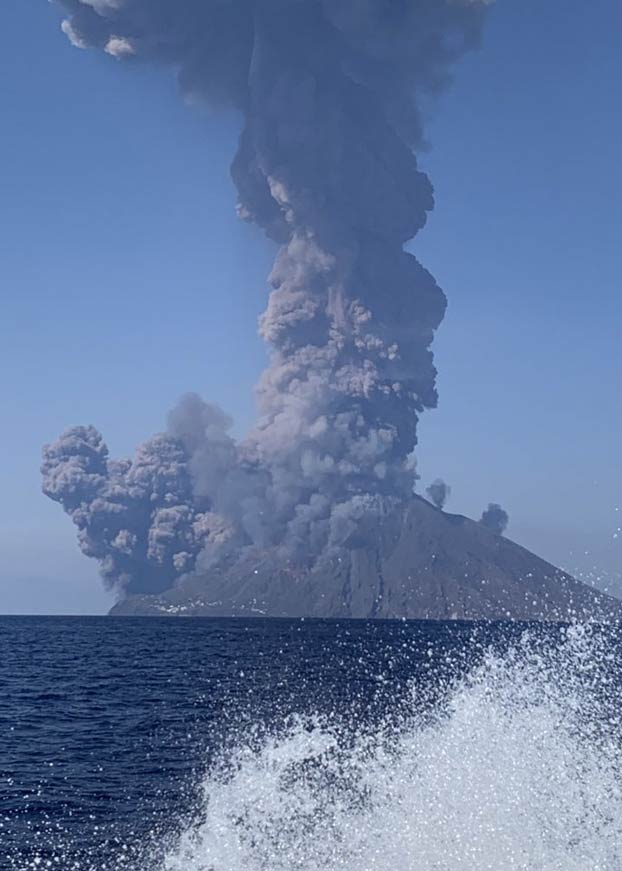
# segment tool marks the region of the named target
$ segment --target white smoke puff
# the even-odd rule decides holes
[[[64,19],[61,24],[61,30],[66,35],[73,46],[77,48],[84,49],[88,48],[89,44],[80,34],[75,28],[71,20],[72,19]]]
[[[289,195],[286,186],[283,181],[268,175],[267,181],[272,195],[276,202],[287,212],[287,208],[289,204]]]
[[[173,557],[173,563],[174,567],[179,574],[185,573],[188,568],[192,566],[192,555],[186,551],[177,553]]]
[[[127,555],[131,555],[137,544],[137,537],[128,530],[123,528],[112,541],[112,546],[117,550]]]
[[[106,53],[117,59],[121,59],[132,56],[136,54],[136,49],[134,43],[130,40],[126,38],[113,36],[108,41],[104,49]]]
[[[84,6],[88,6],[94,9],[99,15],[104,15],[108,12],[121,9],[125,4],[125,0],[78,0]]]

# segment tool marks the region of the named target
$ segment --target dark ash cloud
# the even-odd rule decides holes
[[[509,523],[509,515],[498,503],[490,503],[488,507],[483,513],[479,523],[499,535],[503,535],[506,530]]]
[[[432,482],[432,484],[426,489],[426,493],[430,501],[439,509],[443,509],[451,493],[451,488],[440,478]]]
[[[168,433],[146,442],[131,462],[111,462],[100,435],[91,428],[73,428],[45,452],[44,492],[61,503],[77,525],[83,551],[99,560],[109,582],[129,591],[163,588],[229,543],[279,547],[306,560],[346,541],[363,517],[380,515],[409,497],[416,481],[412,459],[420,413],[437,405],[436,372],[430,347],[446,308],[446,298],[430,273],[403,246],[422,228],[433,205],[432,184],[418,166],[415,151],[422,142],[420,95],[437,91],[447,83],[454,61],[479,43],[487,3],[482,0],[162,0],[56,0],[67,14],[62,28],[76,46],[102,50],[124,63],[152,62],[175,71],[183,93],[195,99],[237,107],[243,120],[239,146],[232,167],[241,218],[258,224],[280,247],[270,279],[271,295],[259,329],[271,348],[271,360],[258,388],[259,418],[253,433],[240,445],[230,439],[227,416],[193,396],[171,413]]]

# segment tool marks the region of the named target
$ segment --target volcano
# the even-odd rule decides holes
[[[362,524],[336,552],[310,566],[293,562],[275,549],[248,548],[225,558],[204,573],[188,574],[162,595],[130,595],[112,607],[113,616],[177,616],[474,620],[539,620],[608,619],[622,616],[622,602],[584,584],[515,543],[464,516],[445,513],[416,495],[406,507],[370,524]]]

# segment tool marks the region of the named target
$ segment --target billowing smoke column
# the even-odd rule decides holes
[[[175,69],[184,93],[212,103],[232,105],[240,110],[244,123],[232,172],[239,194],[239,216],[259,225],[280,247],[270,279],[272,293],[259,330],[272,349],[271,362],[257,389],[260,415],[255,431],[238,446],[228,437],[226,417],[193,396],[172,413],[168,432],[145,443],[132,462],[111,462],[100,435],[91,428],[72,429],[44,452],[45,493],[62,503],[78,527],[82,550],[100,560],[109,582],[131,591],[162,588],[228,546],[280,547],[296,557],[312,558],[339,544],[368,514],[383,514],[410,497],[415,481],[413,458],[419,413],[437,404],[431,342],[445,312],[446,298],[431,276],[403,246],[423,227],[434,202],[431,183],[418,168],[413,149],[422,142],[418,95],[436,91],[446,82],[452,62],[479,41],[487,0],[57,0],[69,13],[62,28],[76,46],[98,48],[124,61],[151,60]]]
[[[431,502],[439,509],[443,509],[451,493],[451,488],[440,478],[432,482],[426,489],[426,494]]]
[[[480,521],[481,524],[495,533],[501,536],[505,532],[509,523],[509,515],[498,503],[490,503],[488,507],[482,514]]]

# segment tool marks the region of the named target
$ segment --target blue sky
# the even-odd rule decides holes
[[[58,10],[41,0],[3,0],[2,18],[6,35],[0,65],[0,290],[0,373],[3,405],[0,523],[0,612],[102,612],[110,601],[98,584],[96,567],[78,553],[71,522],[39,493],[40,447],[72,423],[92,423],[102,430],[113,454],[126,454],[163,424],[166,411],[181,393],[194,389],[234,414],[241,434],[253,420],[253,388],[266,357],[255,326],[266,299],[265,279],[274,253],[269,243],[234,216],[235,193],[227,171],[239,128],[234,114],[214,116],[181,103],[173,81],[161,70],[128,70],[111,58],[72,49],[60,31]],[[620,87],[622,7],[617,0],[570,4],[565,0],[497,0],[481,51],[462,61],[453,86],[430,110],[427,134],[432,147],[421,159],[437,191],[437,209],[412,248],[448,292],[450,307],[436,344],[441,404],[421,423],[420,469],[424,484],[440,474],[453,488],[449,509],[477,517],[489,500],[501,501],[512,517],[509,536],[573,571],[609,577],[621,593],[622,494],[620,374],[622,370],[622,306],[620,301],[622,198]]]

